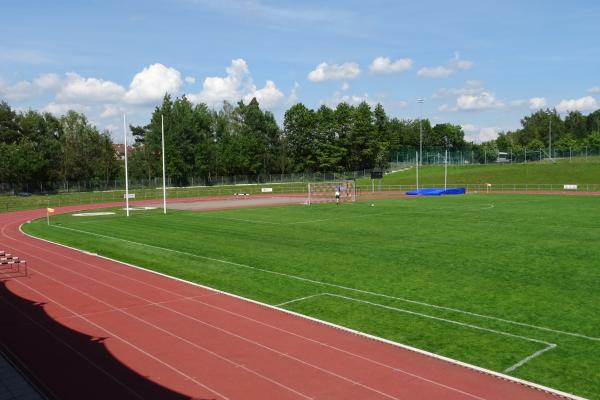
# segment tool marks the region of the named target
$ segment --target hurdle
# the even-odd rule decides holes
[[[6,277],[19,276],[28,276],[27,260],[23,260],[18,257],[4,251],[0,251],[0,278]]]

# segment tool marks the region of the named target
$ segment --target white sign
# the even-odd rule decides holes
[[[575,184],[565,184],[564,186],[564,190],[577,190],[578,188],[579,187]]]
[[[271,188],[261,188],[261,192],[264,193],[269,193],[273,192],[273,189]]]
[[[124,198],[134,199],[135,197],[135,193],[132,193],[128,194],[124,194]]]

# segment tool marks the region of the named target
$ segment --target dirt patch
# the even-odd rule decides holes
[[[305,196],[296,196],[292,195],[288,196],[269,196],[252,195],[248,196],[234,196],[214,198],[208,198],[199,200],[178,202],[169,204],[168,208],[180,210],[202,211],[241,208],[249,208],[273,206],[278,206],[294,204],[304,204],[306,200]]]

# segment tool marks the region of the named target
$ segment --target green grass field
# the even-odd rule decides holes
[[[540,162],[532,162],[521,164],[497,164],[449,165],[448,170],[448,184],[483,184],[487,183],[498,184],[556,184],[560,185],[569,183],[578,184],[591,184],[600,185],[600,157],[589,157],[588,159],[582,158],[559,160],[553,163],[548,161]],[[420,169],[420,180],[422,184],[439,184],[444,182],[444,165],[425,166]],[[411,168],[407,170],[386,175],[381,182],[385,185],[415,184],[415,169]],[[369,183],[365,179],[362,183]]]
[[[93,217],[54,216],[50,228],[43,219],[24,225],[25,232],[236,294],[301,313],[500,372],[514,368],[508,374],[590,398],[600,399],[600,220],[600,198],[592,196],[471,195],[384,200],[336,205],[290,206],[195,213],[179,211],[163,215],[159,210],[134,213],[128,220],[120,210],[115,216]],[[519,362],[532,355],[538,356],[515,368]],[[169,264],[160,260],[168,255]]]

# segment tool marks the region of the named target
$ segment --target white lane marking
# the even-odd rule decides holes
[[[582,338],[594,341],[600,341],[600,337],[593,337],[578,333],[560,330],[506,319],[444,306],[437,305],[428,303],[366,290],[359,289],[289,274],[251,266],[239,263],[195,254],[183,251],[157,246],[120,238],[77,229],[61,226],[52,225],[53,228],[58,228],[124,242],[179,254],[206,260],[235,266],[285,277],[305,282],[331,287],[385,298],[392,299],[419,305],[473,316],[512,324],[559,334]]]
[[[87,254],[91,254],[99,258],[171,280],[218,293],[249,303],[278,311],[348,333],[370,339],[419,354],[485,374],[495,378],[505,380],[558,396],[574,400],[587,400],[581,397],[555,389],[511,376],[443,356],[356,330],[285,309],[217,289],[129,263],[104,256],[95,254],[70,246],[33,236],[24,232],[21,224],[18,231],[25,236],[77,252]],[[256,323],[290,335],[304,339],[355,357],[414,377],[464,394],[473,397],[477,397],[461,390],[447,386],[443,384],[375,360],[301,335],[232,311],[198,300],[194,300],[195,302]],[[83,261],[82,264],[88,265],[96,269],[120,276],[126,279],[135,281],[166,292],[175,293],[167,289],[153,285],[126,275],[117,273]],[[58,254],[43,247],[27,244],[25,245],[54,254]],[[18,240],[5,235],[3,227],[2,232],[5,237],[23,244]],[[68,259],[77,260],[71,256],[60,255]]]
[[[557,347],[557,345],[553,344],[549,344],[548,346],[526,357],[518,362],[512,366],[504,370],[504,373],[509,373],[515,370],[520,367],[526,363],[539,356],[545,352],[553,349]]]
[[[275,307],[279,307],[293,303],[298,302],[312,298],[324,295],[324,293],[317,293],[319,294],[315,294],[299,298],[288,301],[275,305]]]
[[[339,298],[350,301],[362,303],[378,307],[397,312],[404,313],[457,325],[469,328],[488,332],[545,345],[543,349],[539,350],[508,368],[503,372],[507,373],[515,370],[529,361],[547,351],[556,348],[556,344],[537,339],[498,330],[483,327],[476,325],[430,315],[400,308],[385,305],[378,303],[368,301],[331,293],[323,293],[315,295],[309,296],[289,301],[282,304],[288,304],[301,301],[318,296],[327,296]]]
[[[201,387],[222,398],[229,399],[228,397],[220,393],[192,377],[188,375],[157,357],[128,341],[115,333],[85,317],[80,318],[93,326],[105,332],[112,337],[117,339],[134,349],[168,368]],[[71,313],[76,314],[73,310],[49,296],[17,279],[18,283],[41,296],[47,299],[51,302],[58,305],[62,308]],[[55,280],[40,272],[38,270],[37,273],[43,275],[52,280]],[[70,286],[56,280],[55,281],[68,287]]]

